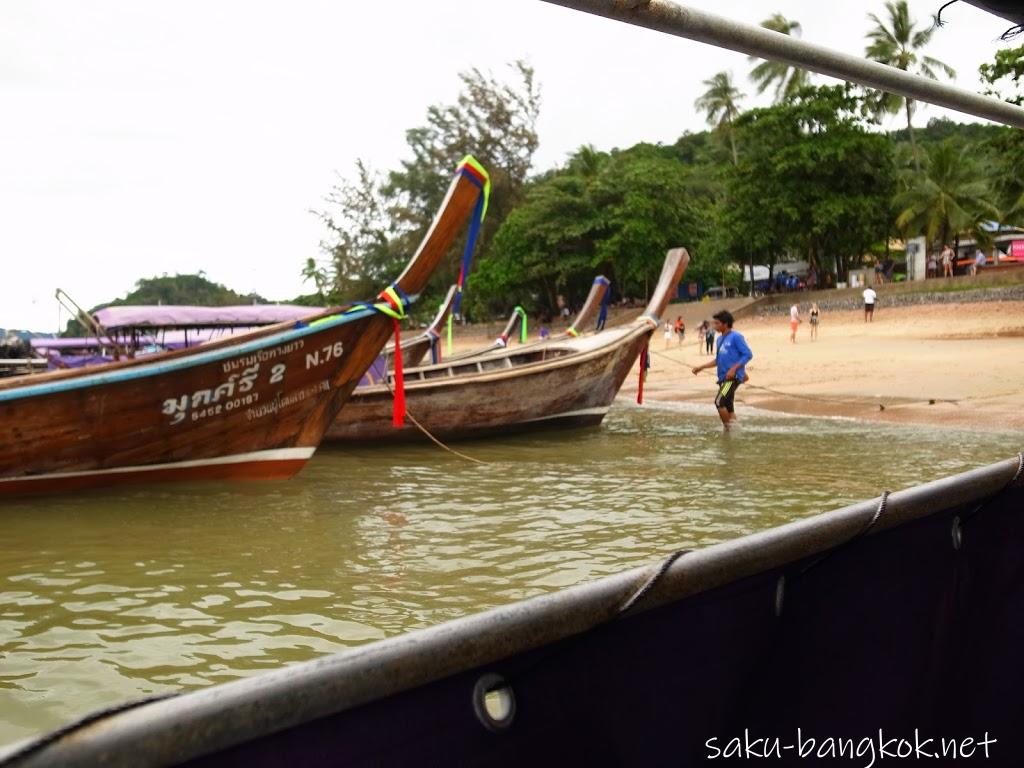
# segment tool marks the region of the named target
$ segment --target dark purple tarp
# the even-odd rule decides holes
[[[111,357],[92,354],[77,355],[73,354],[69,355],[61,355],[53,354],[48,357],[48,370],[59,370],[71,368],[76,368],[92,366],[111,362],[115,359]]]
[[[166,328],[177,327],[252,327],[299,319],[320,312],[321,308],[284,304],[274,305],[249,305],[214,307],[159,305],[155,306],[114,306],[99,310],[94,315],[97,321],[108,330],[127,328],[158,327]]]

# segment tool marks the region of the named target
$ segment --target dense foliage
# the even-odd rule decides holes
[[[475,71],[461,75],[463,90],[455,105],[430,107],[425,125],[407,132],[412,157],[397,170],[379,176],[358,164],[356,178],[334,187],[322,216],[331,233],[324,246],[331,259],[326,266],[310,260],[304,272],[320,294],[337,299],[368,295],[389,279],[421,234],[439,200],[452,165],[465,153],[474,153],[491,171],[496,193],[464,305],[472,316],[498,316],[517,303],[532,311],[552,311],[560,294],[573,305],[581,301],[596,273],[611,278],[614,298],[646,296],[668,248],[683,245],[692,253],[687,277],[707,284],[740,283],[740,264],[775,264],[793,259],[809,261],[824,285],[846,280],[848,271],[888,252],[892,239],[926,236],[932,249],[964,235],[985,241],[994,221],[1005,223],[1024,217],[1024,131],[938,119],[914,129],[914,103],[852,86],[814,87],[812,75],[790,66],[751,58],[750,79],[760,92],[771,88],[776,102],[769,108],[741,110],[743,94],[728,71],[703,80],[706,90],[694,103],[710,124],[710,131],[684,135],[672,146],[644,144],[605,152],[583,145],[564,164],[529,176],[537,138],[534,128],[540,104],[532,70],[517,62],[512,85]],[[946,65],[926,53],[933,29],[911,18],[905,0],[889,0],[882,15],[868,14],[866,56],[929,77],[955,75]],[[1024,48],[1001,50],[981,74],[991,87],[1014,91],[1006,99],[1019,101]],[[799,22],[774,13],[762,25],[782,34],[800,34]],[[885,134],[877,129],[881,115],[902,111],[908,127]],[[456,253],[431,289],[439,294],[455,275]]]

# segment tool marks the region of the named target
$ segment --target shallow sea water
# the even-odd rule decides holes
[[[456,448],[488,464],[478,466],[430,445],[355,450],[322,448],[298,477],[290,482],[143,486],[1,503],[4,524],[0,554],[0,745],[50,729],[97,708],[161,692],[206,686],[333,652],[656,561],[676,549],[701,547],[1012,456],[1021,448],[1017,435],[791,417],[741,410],[742,430],[724,436],[710,407],[633,405],[620,399],[601,428],[461,443]]]

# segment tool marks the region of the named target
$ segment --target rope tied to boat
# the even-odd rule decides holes
[[[869,533],[883,516],[887,510],[888,499],[891,494],[890,490],[884,490],[880,497],[874,513],[863,528],[848,539],[816,557],[799,571],[798,576],[803,576],[839,551],[843,550]]]
[[[413,416],[406,407],[405,418],[424,434],[423,435],[442,449],[460,458],[473,463],[487,466],[490,462],[481,460],[460,452],[447,445],[434,435]],[[396,394],[385,376],[384,385],[394,398]]]
[[[74,734],[93,724],[127,711],[140,708],[149,704],[181,696],[181,692],[175,691],[169,693],[157,694],[107,707],[87,714],[54,730],[45,733],[29,741],[19,748],[3,757],[4,765],[13,765]]]
[[[682,549],[674,552],[662,561],[657,571],[645,581],[637,591],[620,606],[615,610],[614,617],[621,616],[629,611],[637,605],[654,587],[664,576],[673,563],[682,556],[693,550]]]

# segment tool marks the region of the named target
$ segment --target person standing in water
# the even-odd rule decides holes
[[[713,327],[719,334],[717,354],[715,360],[692,368],[692,373],[696,375],[706,368],[716,367],[717,371],[718,390],[715,400],[715,405],[725,430],[729,431],[736,421],[734,402],[736,390],[741,383],[747,380],[745,366],[753,357],[752,352],[741,334],[733,329],[734,318],[730,312],[723,310],[713,315]]]

